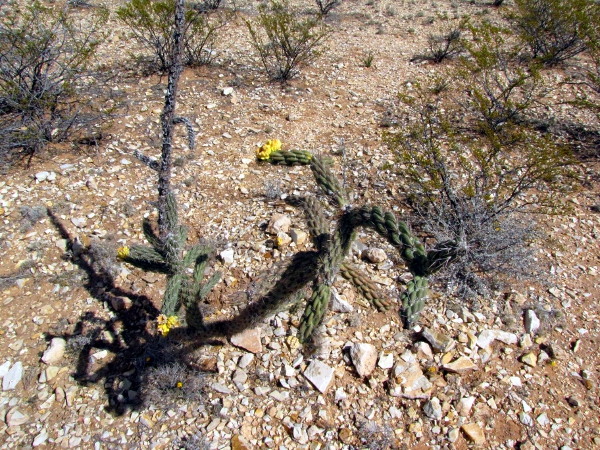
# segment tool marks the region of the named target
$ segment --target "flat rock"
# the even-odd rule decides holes
[[[250,353],[246,353],[239,358],[238,365],[239,368],[244,369],[252,362],[254,358],[254,354]]]
[[[292,228],[290,231],[290,236],[293,242],[297,245],[301,245],[305,243],[307,238],[307,233],[301,230]]]
[[[291,224],[291,220],[289,216],[282,214],[274,214],[271,218],[267,227],[266,232],[270,234],[274,234],[275,235],[281,232],[287,233],[289,231]]]
[[[226,264],[232,264],[234,261],[234,250],[230,248],[230,249],[223,250],[220,254],[221,260]]]
[[[262,351],[261,334],[261,329],[258,327],[254,328],[245,330],[240,333],[234,335],[230,337],[231,344],[237,347],[242,348],[252,353],[258,353]]]
[[[424,414],[429,418],[433,420],[440,420],[442,417],[442,410],[440,402],[438,398],[435,397],[425,403],[423,409]]]
[[[347,301],[340,296],[337,291],[332,289],[332,294],[331,298],[330,307],[333,312],[340,312],[345,313],[352,312],[354,309],[352,305]]]
[[[29,417],[27,414],[20,412],[16,406],[7,412],[6,419],[6,423],[9,427],[14,426],[18,426],[26,423],[29,421]]]
[[[474,423],[466,423],[468,424],[463,424],[461,428],[464,433],[469,440],[478,445],[485,443],[486,439],[482,428],[478,424]]]
[[[469,416],[472,407],[476,399],[476,397],[464,397],[460,399],[456,405],[456,410],[459,415],[463,417],[465,417]]]
[[[472,360],[467,357],[462,356],[454,361],[443,365],[443,369],[449,372],[460,373],[466,372],[472,370],[476,370],[477,366]]]
[[[530,352],[526,354],[521,357],[521,361],[525,364],[531,367],[536,367],[537,365],[537,358],[535,354]]]
[[[359,343],[353,346],[350,351],[350,355],[353,363],[358,373],[362,377],[366,377],[370,375],[376,367],[377,359],[377,348],[371,344]]]
[[[430,343],[434,350],[438,352],[447,352],[455,347],[456,343],[453,339],[437,331],[428,328],[424,328],[422,332],[423,337]]]
[[[2,387],[4,391],[11,390],[15,389],[15,388],[20,381],[23,375],[23,366],[21,362],[16,362],[7,372],[3,378]]]
[[[39,446],[45,443],[49,437],[48,432],[44,430],[35,437],[33,441],[32,446],[35,447]]]
[[[524,323],[525,331],[531,335],[534,335],[539,329],[541,324],[540,320],[536,314],[534,310],[529,309],[525,312],[524,319]]]
[[[387,353],[381,352],[379,356],[378,363],[377,362],[378,366],[379,367],[383,369],[389,369],[393,367],[394,361],[394,357],[393,353]]]
[[[53,338],[49,346],[44,353],[41,359],[43,362],[49,365],[54,365],[61,361],[64,355],[66,345],[66,341],[62,338]]]
[[[317,390],[324,394],[328,389],[333,379],[335,373],[334,369],[329,366],[318,360],[313,360],[304,372],[304,376],[314,385]]]
[[[415,343],[413,347],[414,351],[416,354],[418,359],[424,359],[428,360],[433,359],[433,353],[430,345],[424,341],[420,341]]]
[[[211,384],[211,388],[217,392],[224,394],[230,394],[231,392],[231,390],[226,386],[220,383],[216,382]]]
[[[7,373],[8,372],[11,365],[10,361],[7,361],[0,365],[0,378],[3,378]]]
[[[516,334],[500,330],[485,330],[480,333],[477,339],[477,346],[481,348],[486,348],[490,346],[496,339],[508,345],[513,345],[518,342],[518,338]]]
[[[400,361],[394,367],[392,371],[392,380],[397,385],[390,390],[390,395],[397,397],[402,397],[412,399],[420,399],[429,398],[432,385],[428,379],[423,373],[419,364],[410,362]]]

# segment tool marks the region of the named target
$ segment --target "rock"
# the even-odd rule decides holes
[[[477,365],[467,357],[463,356],[452,362],[442,366],[443,369],[449,372],[457,373],[461,373],[477,369]]]
[[[525,312],[524,321],[525,331],[531,335],[535,335],[540,327],[541,323],[534,310],[529,309]]]
[[[247,381],[248,377],[247,373],[242,369],[237,369],[234,373],[232,379],[234,382],[243,384]]]
[[[38,183],[46,180],[50,174],[48,171],[42,171],[35,174],[35,178]]]
[[[459,416],[466,417],[470,415],[470,412],[473,405],[476,399],[476,397],[464,397],[459,400],[459,401],[456,406],[456,410],[459,415]]]
[[[49,381],[56,377],[56,376],[60,370],[60,368],[56,366],[49,366],[45,369],[44,374],[45,372],[46,381]]]
[[[222,89],[222,95],[225,96],[229,96],[233,94],[234,88],[232,87],[226,87]]]
[[[327,391],[333,379],[335,373],[334,369],[329,366],[318,360],[313,360],[304,372],[304,376],[323,394]]]
[[[424,414],[429,418],[433,420],[440,420],[442,417],[442,410],[440,402],[438,398],[435,397],[430,400],[426,402],[423,408]]]
[[[277,233],[277,245],[280,249],[287,246],[292,242],[292,238],[286,233],[282,231],[281,231]]]
[[[49,365],[54,365],[61,361],[64,355],[66,345],[66,341],[62,338],[53,338],[49,346],[44,353],[41,359],[43,362]]]
[[[20,412],[17,407],[14,407],[10,410],[9,410],[6,416],[6,423],[9,427],[14,426],[19,426],[24,424],[29,421],[29,416],[24,413]]]
[[[221,383],[215,382],[211,384],[211,388],[217,392],[224,394],[231,394],[231,390],[228,387]]]
[[[340,387],[336,389],[335,393],[335,397],[334,399],[335,403],[339,403],[339,402],[347,399],[347,395],[344,390],[343,387]]]
[[[230,248],[220,252],[220,256],[224,264],[232,264],[234,261],[234,249]]]
[[[381,352],[379,356],[378,365],[380,368],[385,369],[389,369],[393,367],[394,361],[394,357],[393,353],[387,353]]]
[[[459,429],[452,427],[448,430],[448,431],[447,435],[450,442],[453,443],[458,439],[459,435]]]
[[[536,367],[537,365],[537,358],[535,354],[530,352],[526,354],[521,357],[521,361],[525,364],[531,367]]]
[[[358,343],[353,346],[350,351],[350,355],[353,363],[360,377],[366,377],[370,375],[376,367],[377,359],[377,349],[372,344]]]
[[[362,257],[373,263],[381,263],[383,262],[388,258],[384,250],[377,248],[369,248],[362,252]]]
[[[354,309],[352,305],[341,297],[336,290],[332,289],[332,293],[330,307],[333,312],[337,312],[348,313],[353,311]]]
[[[474,423],[469,423],[467,424],[463,424],[461,428],[464,433],[469,440],[478,445],[483,444],[486,440],[483,430],[478,424]]]
[[[231,445],[231,450],[251,450],[252,448],[251,444],[249,443],[247,439],[240,435],[234,435],[231,440],[230,447]]]
[[[536,420],[541,426],[545,426],[551,423],[546,413],[541,413],[536,419]]]
[[[521,338],[519,342],[519,346],[522,348],[528,348],[532,346],[533,344],[533,342],[530,335],[528,334],[524,334]]]
[[[428,360],[433,359],[433,353],[431,348],[429,344],[423,341],[419,341],[414,344],[413,349],[416,354],[418,359],[424,359]]]
[[[65,392],[64,396],[66,401],[67,406],[72,406],[74,405],[74,401],[77,393],[77,387],[75,386],[70,386]],[[59,397],[59,395],[57,392],[56,396]]]
[[[567,352],[563,349],[557,344],[556,343],[552,343],[548,345],[548,351],[551,357],[557,360],[565,360],[568,356]]]
[[[435,351],[444,353],[450,350],[455,347],[456,343],[457,342],[441,333],[434,330],[428,328],[424,328],[422,332],[423,337],[430,343]]]
[[[7,373],[8,372],[11,365],[10,361],[5,361],[0,367],[0,378],[3,378]]]
[[[131,309],[130,308],[132,307],[133,303],[131,299],[127,297],[117,296],[111,296],[110,301],[111,306],[115,312]]]
[[[261,334],[261,329],[258,327],[254,328],[245,330],[240,333],[233,335],[230,339],[232,345],[242,348],[252,353],[258,353],[262,351]]]
[[[86,186],[91,190],[97,191],[98,189],[97,183],[93,177],[89,177],[86,182]]]
[[[571,407],[576,408],[581,406],[582,405],[582,401],[579,397],[575,396],[570,396],[567,400],[568,403]]]
[[[307,238],[307,233],[301,230],[294,228],[290,230],[290,235],[293,242],[297,245],[301,245],[305,243]]]
[[[32,445],[34,447],[40,446],[46,442],[49,436],[47,431],[45,430],[44,430],[34,438]]]
[[[291,224],[291,219],[287,215],[281,214],[274,214],[271,219],[267,227],[266,232],[270,234],[274,234],[275,235],[281,232],[287,233],[289,231]]]
[[[155,423],[152,419],[152,417],[148,414],[144,413],[139,415],[139,423],[148,428],[152,428],[153,427]]]
[[[533,426],[534,423],[533,420],[530,415],[525,413],[526,412],[522,412],[520,413],[519,414],[519,419],[522,424],[528,426]]]
[[[7,372],[3,378],[2,387],[4,391],[13,390],[21,380],[23,375],[23,366],[21,362],[16,362]]]
[[[390,395],[397,397],[402,397],[412,399],[425,398],[429,398],[430,394],[429,392],[432,387],[431,382],[424,375],[418,363],[401,361],[396,363],[392,371],[392,379]]]
[[[515,334],[499,330],[485,330],[480,333],[477,339],[477,346],[483,349],[488,347],[492,344],[494,340],[498,340],[508,345],[513,345],[517,343],[518,339]]]
[[[242,369],[244,369],[253,361],[254,357],[255,356],[251,353],[246,353],[239,359],[238,363],[238,367]]]

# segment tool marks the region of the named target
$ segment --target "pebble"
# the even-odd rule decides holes
[[[258,353],[262,352],[261,333],[260,326],[255,328],[247,329],[239,333],[234,335],[230,337],[231,344],[237,347],[242,348],[252,353]]]
[[[385,251],[379,248],[375,248],[371,247],[372,248],[368,248],[362,252],[362,257],[367,260],[373,263],[380,263],[384,262],[387,258]]]
[[[19,411],[17,407],[13,407],[6,415],[6,424],[10,427],[14,426],[18,426],[27,423],[29,420],[29,416],[26,414]]]
[[[518,339],[515,334],[499,330],[485,330],[480,333],[477,339],[477,346],[483,349],[488,347],[495,341],[493,340],[498,340],[508,345],[513,345],[517,343]]]
[[[326,393],[333,379],[335,373],[334,369],[322,362],[318,360],[313,360],[310,364],[306,369],[303,374],[315,387],[318,390],[322,393]]]
[[[223,394],[231,394],[231,390],[228,387],[221,383],[216,382],[211,384],[211,388],[216,391]]]
[[[232,264],[234,261],[234,250],[230,248],[230,249],[223,250],[220,254],[221,260],[222,258],[223,263],[228,264]]]
[[[330,307],[333,312],[349,313],[353,311],[354,307],[348,302],[338,294],[337,290],[332,289],[332,293]]]
[[[35,437],[33,441],[32,446],[35,447],[39,446],[45,443],[47,440],[49,436],[47,431],[45,430],[44,430]]]
[[[53,338],[49,346],[44,353],[41,359],[45,363],[49,365],[54,365],[61,361],[64,355],[66,345],[66,341],[62,338]]]
[[[462,373],[473,370],[477,370],[477,365],[473,361],[467,357],[462,356],[452,362],[447,364],[445,364],[441,367],[448,372],[458,373]]]
[[[433,359],[433,353],[431,348],[429,344],[423,341],[420,341],[415,343],[413,347],[414,351],[417,355],[418,360],[419,359],[424,359],[429,360]]]
[[[463,417],[466,417],[470,415],[470,412],[474,403],[476,399],[476,397],[464,397],[459,400],[459,401],[456,406],[456,410],[459,415]]]
[[[353,363],[360,377],[366,377],[370,375],[376,367],[377,359],[377,349],[372,344],[362,343],[357,343],[350,349],[350,355]]]
[[[11,361],[7,361],[0,365],[0,378],[3,378],[8,372],[11,365]]]
[[[254,354],[250,353],[246,353],[239,359],[238,363],[238,367],[242,369],[245,369],[254,359]]]
[[[521,361],[525,364],[531,367],[536,367],[537,365],[537,358],[535,354],[530,352],[526,354],[521,357]]]
[[[428,328],[424,328],[422,332],[423,337],[430,343],[434,350],[438,352],[444,353],[449,351],[455,347],[456,343],[454,340],[437,331]]]
[[[288,233],[291,225],[291,220],[289,216],[282,214],[274,214],[271,218],[269,222],[267,227],[266,232],[270,234],[276,235],[280,232]]]
[[[394,354],[392,353],[381,352],[379,356],[378,365],[381,369],[387,370],[392,368],[394,364]]]
[[[461,429],[465,434],[468,439],[477,445],[483,444],[486,440],[483,429],[476,423],[468,423],[462,425]]]
[[[301,245],[305,243],[307,238],[307,233],[303,231],[298,229],[292,228],[290,231],[290,235],[293,242],[297,245]]]
[[[12,390],[16,387],[21,380],[23,375],[23,364],[19,361],[14,364],[6,373],[3,378],[2,387],[3,391]]]
[[[232,87],[226,87],[222,89],[222,95],[225,96],[229,96],[233,94],[234,90],[234,88]]]
[[[528,309],[525,313],[524,321],[525,331],[531,335],[535,335],[539,329],[541,324],[539,319],[534,310]]]
[[[434,397],[425,403],[423,409],[424,414],[429,418],[433,420],[440,420],[442,417],[442,409],[439,398]]]

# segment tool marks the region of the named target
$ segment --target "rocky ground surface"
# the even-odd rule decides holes
[[[513,284],[489,300],[471,304],[440,293],[434,286],[418,327],[404,331],[398,313],[397,295],[408,275],[392,249],[370,234],[361,234],[351,257],[395,303],[390,313],[378,313],[342,279],[337,280],[333,304],[311,348],[301,348],[296,336],[301,309],[283,312],[231,339],[212,342],[192,350],[195,370],[165,357],[155,321],[164,287],[164,277],[139,271],[115,259],[118,246],[143,242],[141,218],[155,215],[156,177],[132,155],[136,149],[154,157],[159,154],[158,124],[166,78],[123,76],[112,81],[111,88],[122,106],[108,137],[96,148],[34,160],[29,168],[16,168],[0,181],[1,250],[0,335],[0,441],[3,448],[119,448],[304,449],[401,448],[588,449],[600,446],[599,348],[600,336],[598,283],[600,215],[591,208],[598,203],[597,165],[591,162],[583,168],[592,182],[565,200],[572,213],[539,219],[547,238],[538,243],[539,278]],[[487,6],[462,3],[358,2],[346,1],[329,19],[334,31],[323,56],[286,87],[268,83],[248,43],[246,30],[239,17],[223,30],[222,54],[214,66],[186,70],[181,81],[178,111],[196,122],[198,148],[187,149],[183,132],[176,138],[177,157],[174,177],[182,221],[190,228],[190,242],[205,237],[218,247],[211,271],[221,270],[224,278],[208,299],[209,318],[230,317],[251,297],[255,277],[298,250],[310,248],[302,213],[280,201],[280,194],[317,192],[309,169],[265,166],[255,162],[254,149],[268,138],[282,139],[285,148],[300,148],[334,156],[336,173],[356,192],[355,203],[377,202],[403,216],[392,155],[382,142],[380,123],[396,93],[410,81],[438,69],[434,65],[409,63],[410,57],[425,47],[427,35],[435,29],[435,14],[498,14]],[[117,71],[127,66],[131,43],[117,23],[101,56],[103,65]],[[280,215],[290,219],[280,230],[291,239],[274,249],[275,236],[268,224]],[[375,54],[374,67],[364,68],[360,61],[369,50]]]

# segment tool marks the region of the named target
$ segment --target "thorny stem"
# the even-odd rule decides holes
[[[167,196],[170,192],[170,184],[172,160],[172,143],[178,82],[183,69],[182,64],[182,54],[184,27],[184,0],[176,0],[175,19],[175,26],[173,34],[173,57],[169,66],[167,91],[165,97],[165,104],[163,112],[161,115],[161,123],[163,135],[163,141],[158,186],[158,210],[159,214],[158,221],[160,237],[163,242],[174,230],[169,229],[168,221],[166,219],[166,210]]]

